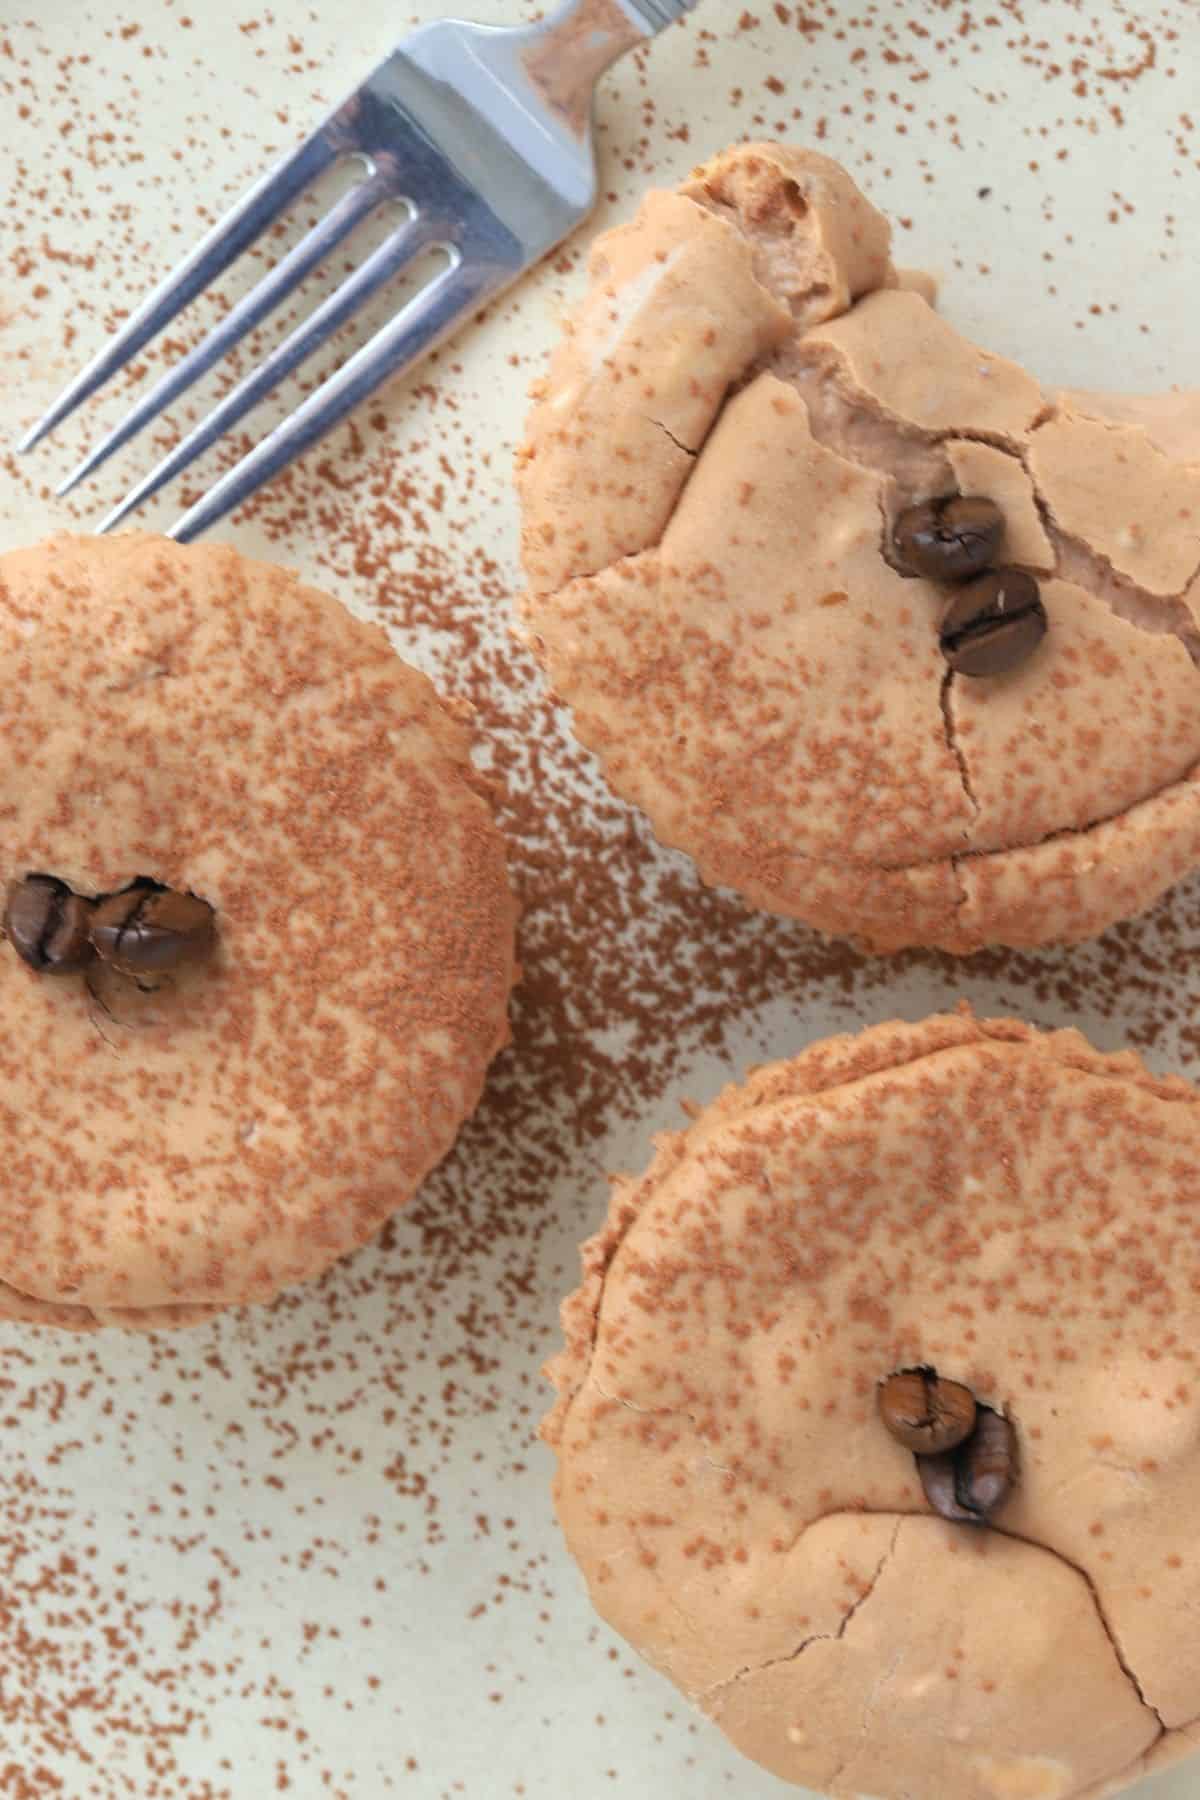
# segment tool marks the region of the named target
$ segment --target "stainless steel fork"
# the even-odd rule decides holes
[[[568,0],[550,20],[529,27],[498,28],[445,19],[415,30],[294,152],[248,191],[144,302],[18,445],[28,451],[125,365],[333,166],[349,158],[363,161],[367,173],[236,305],[202,342],[161,377],[114,430],[88,454],[57,491],[65,495],[159,415],[264,319],[364,220],[384,204],[403,201],[408,215],[377,249],[206,416],[97,527],[106,532],[180,473],[346,323],[371,296],[428,250],[445,252],[445,268],[176,522],[170,536],[189,542],[235,508],[332,428],[387,379],[409,368],[564,239],[590,212],[597,193],[591,122],[594,85],[614,60],[689,12],[698,0]]]

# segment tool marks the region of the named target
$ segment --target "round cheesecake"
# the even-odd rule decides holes
[[[735,889],[749,902],[886,950],[917,944],[957,951],[1081,940],[1146,907],[1200,858],[1200,404],[1175,394],[1144,402],[1046,390],[1024,369],[965,340],[930,304],[928,286],[892,266],[888,225],[837,165],[811,152],[753,143],[719,155],[676,191],[648,193],[636,219],[597,241],[589,286],[539,387],[519,463],[528,638],[615,789],[646,811],[661,841],[690,853],[705,880]],[[904,559],[905,520],[916,508],[959,500],[987,503],[1001,523],[997,565],[1037,599],[1039,629],[1021,635],[992,614],[989,654],[969,656],[945,628],[963,588]]]
[[[469,760],[469,733],[425,678],[394,655],[383,634],[285,571],[217,546],[191,547],[136,534],[103,540],[62,537],[0,557],[0,863],[9,941],[0,944],[0,1139],[5,1163],[0,1218],[0,1316],[81,1329],[110,1323],[149,1328],[190,1322],[312,1277],[372,1235],[442,1157],[478,1100],[489,1060],[506,1040],[515,915],[502,841]],[[83,921],[63,967],[35,910],[47,893]]]
[[[784,1779],[829,1794],[892,1800],[1072,1800],[1116,1790],[1200,1746],[1200,1095],[1181,1081],[1154,1079],[1132,1054],[1100,1055],[1077,1035],[961,1015],[873,1028],[759,1070],[659,1144],[645,1175],[616,1183],[607,1224],[584,1248],[584,1284],[563,1306],[566,1348],[548,1367],[560,1398],[543,1431],[557,1454],[557,1513],[599,1612],[747,1754]],[[888,1416],[897,1380],[970,1395],[1001,1441],[1000,1480],[986,1493],[988,1444],[923,1456]]]

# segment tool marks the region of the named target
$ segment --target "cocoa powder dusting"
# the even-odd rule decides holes
[[[378,1240],[309,1289],[173,1338],[72,1341],[11,1327],[0,1333],[0,1796],[102,1800],[244,1800],[248,1794],[337,1797],[578,1794],[772,1792],[595,1622],[554,1527],[537,1423],[549,1400],[539,1365],[559,1345],[558,1301],[578,1280],[577,1242],[602,1221],[608,1170],[645,1163],[652,1134],[760,1059],[791,1054],[822,1032],[956,1004],[1086,1029],[1103,1049],[1133,1043],[1161,1070],[1200,1071],[1200,880],[1177,890],[1154,914],[1069,953],[871,959],[711,891],[605,788],[509,627],[517,577],[509,467],[527,386],[580,279],[580,242],[433,362],[419,382],[365,409],[218,535],[289,564],[388,629],[398,650],[471,707],[524,910],[512,1038],[455,1150]],[[601,105],[602,225],[628,213],[647,179],[670,181],[727,139],[776,130],[844,157],[876,202],[900,216],[897,256],[941,267],[955,323],[1052,379],[1101,381],[1106,334],[1119,330],[1144,386],[1187,377],[1168,327],[1186,258],[1174,235],[1200,171],[1182,7],[998,7],[994,15],[921,4],[702,9],[673,42],[622,65]],[[0,361],[15,436],[203,221],[173,204],[182,177],[213,212],[385,49],[375,26],[323,16],[144,0],[116,15],[56,10],[0,27],[0,88],[22,125],[6,149]],[[50,491],[84,445],[221,312],[216,299],[182,318],[115,391],[34,458],[3,457],[7,542],[93,520],[261,351],[261,337],[86,491],[59,504]],[[242,432],[144,521],[163,526],[254,438]],[[1024,317],[991,263],[1020,235],[1029,263]],[[1148,147],[1176,172],[1143,203],[1133,189],[1133,150]],[[1127,283],[1137,245],[1166,272],[1163,309]],[[1096,144],[1129,169],[1129,195],[1095,191]],[[229,94],[195,93],[197,74],[237,56]],[[1035,90],[1016,155],[1007,94]],[[532,10],[481,2],[466,10],[495,21]]]

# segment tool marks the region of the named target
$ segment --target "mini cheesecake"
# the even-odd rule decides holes
[[[563,1307],[566,1347],[548,1368],[560,1397],[543,1430],[557,1457],[555,1504],[598,1611],[748,1755],[782,1778],[821,1793],[886,1800],[1091,1800],[1200,1747],[1200,1094],[1181,1081],[1155,1079],[1132,1054],[1100,1055],[1079,1035],[960,1015],[874,1028],[758,1070],[659,1146],[645,1175],[616,1183],[607,1224],[583,1249],[584,1283]]]
[[[1148,906],[1200,858],[1200,405],[1175,396],[1143,404],[1048,391],[1018,365],[971,343],[934,311],[925,286],[892,266],[887,222],[837,165],[811,151],[749,143],[717,156],[674,192],[649,192],[636,218],[596,242],[589,285],[539,386],[518,468],[528,589],[521,610],[528,638],[616,791],[645,810],[661,841],[690,853],[703,877],[763,907],[885,951],[918,944],[966,953],[989,944],[1029,946],[1083,939]],[[910,560],[912,512],[986,505],[1002,524],[972,593],[955,559]]]
[[[469,734],[426,679],[395,656],[383,634],[282,570],[216,545],[193,547],[136,534],[109,539],[59,538],[0,557],[0,881],[9,941],[0,943],[0,1153],[0,1316],[85,1330],[104,1323],[149,1328],[191,1322],[311,1278],[373,1234],[444,1154],[478,1099],[489,1060],[506,1039],[516,917],[503,844],[469,760]]]

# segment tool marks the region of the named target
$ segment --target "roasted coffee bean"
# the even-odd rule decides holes
[[[194,896],[148,883],[136,883],[129,888],[96,904],[91,917],[91,940],[98,955],[121,972],[132,976],[164,973],[189,960],[199,960],[211,953],[215,932],[214,909]]]
[[[978,1524],[985,1522],[980,1515],[963,1507],[957,1498],[956,1483],[956,1452],[916,1457],[916,1465],[926,1499],[935,1512],[948,1521]]]
[[[83,967],[94,954],[89,937],[90,901],[74,893],[67,884],[49,875],[31,874],[13,883],[8,894],[3,923],[4,932],[20,957],[34,970],[47,973],[69,972]]]
[[[955,673],[973,677],[996,676],[1016,668],[1032,654],[1047,631],[1047,616],[1036,579],[1022,571],[1006,567],[986,574],[962,588],[949,605],[940,625],[940,646],[948,664]]]
[[[991,567],[998,555],[1005,531],[1004,515],[995,503],[985,498],[950,495],[909,508],[897,518],[893,532],[893,548],[898,561],[912,573],[935,581],[950,582],[968,579]]]
[[[979,1404],[975,1427],[970,1436],[953,1450],[937,1455],[917,1456],[917,1468],[927,1500],[940,1515],[948,1520],[980,1524],[985,1523],[1009,1495],[1016,1478],[1017,1466],[1016,1436],[1010,1421],[990,1407]]]
[[[970,1389],[959,1383],[939,1378],[935,1370],[927,1366],[895,1373],[880,1385],[877,1396],[879,1413],[888,1430],[901,1444],[920,1454],[932,1454],[951,1450],[968,1437],[975,1425],[976,1403]]]
[[[1017,1451],[1015,1431],[1010,1421],[992,1407],[979,1406],[975,1430],[957,1451],[956,1493],[961,1505],[986,1518],[1003,1503],[1015,1482],[1017,1469]]]

